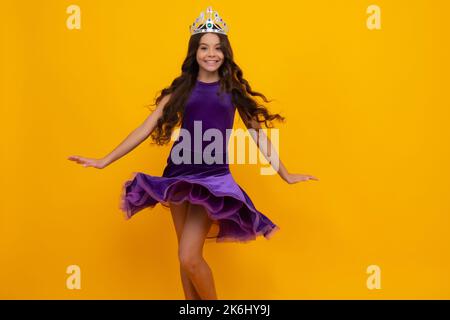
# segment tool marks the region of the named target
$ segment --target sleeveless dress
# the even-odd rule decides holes
[[[229,169],[227,143],[229,136],[226,131],[232,129],[236,108],[232,102],[230,93],[219,92],[220,81],[209,83],[197,81],[186,103],[179,137],[173,144],[165,167],[162,176],[154,176],[139,172],[134,172],[129,180],[123,184],[120,202],[120,208],[126,219],[130,219],[133,215],[145,208],[155,206],[158,202],[167,209],[171,202],[179,204],[185,201],[203,206],[212,220],[212,224],[205,240],[220,242],[247,242],[262,234],[268,240],[280,228],[256,208],[247,194],[235,181]],[[212,163],[202,158],[203,151],[214,142],[214,146],[222,145],[222,151],[217,147],[210,152],[216,161]],[[204,136],[208,131],[220,133],[223,138],[221,142],[212,136],[207,142]],[[190,134],[190,138],[182,134],[183,129]]]

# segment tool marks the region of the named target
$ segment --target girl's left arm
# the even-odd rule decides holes
[[[253,139],[257,145],[259,149],[267,160],[273,167],[273,160],[272,151],[278,164],[278,168],[274,168],[283,180],[290,184],[296,183],[301,181],[314,180],[320,180],[312,175],[304,174],[297,174],[289,173],[287,169],[279,157],[271,141],[267,136],[262,128],[260,123],[253,119],[247,120],[245,116],[239,112],[244,123],[248,129],[253,129],[257,132],[255,136],[251,135]],[[263,143],[259,143],[261,139]]]

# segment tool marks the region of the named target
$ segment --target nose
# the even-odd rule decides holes
[[[208,51],[208,57],[215,57],[214,51],[211,49]]]

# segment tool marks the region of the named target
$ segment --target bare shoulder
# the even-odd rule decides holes
[[[162,112],[167,103],[170,99],[171,93],[170,93],[161,98],[161,99],[157,105],[155,111],[153,111],[162,114]]]
[[[164,96],[160,101],[158,105],[158,108],[162,109],[167,103],[170,100],[171,94],[168,94]]]
[[[156,109],[149,115],[147,117],[140,127],[144,129],[145,134],[148,135],[152,132],[157,124],[158,119],[163,115],[163,110],[168,101],[169,101],[171,94],[168,94],[162,98],[157,105]]]

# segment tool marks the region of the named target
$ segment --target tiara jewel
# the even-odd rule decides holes
[[[219,15],[217,11],[213,11],[212,7],[208,7],[206,10],[206,16],[204,12],[201,12],[197,19],[190,26],[190,31],[191,35],[199,33],[210,32],[214,32],[223,34],[227,35],[228,31],[228,27]]]

